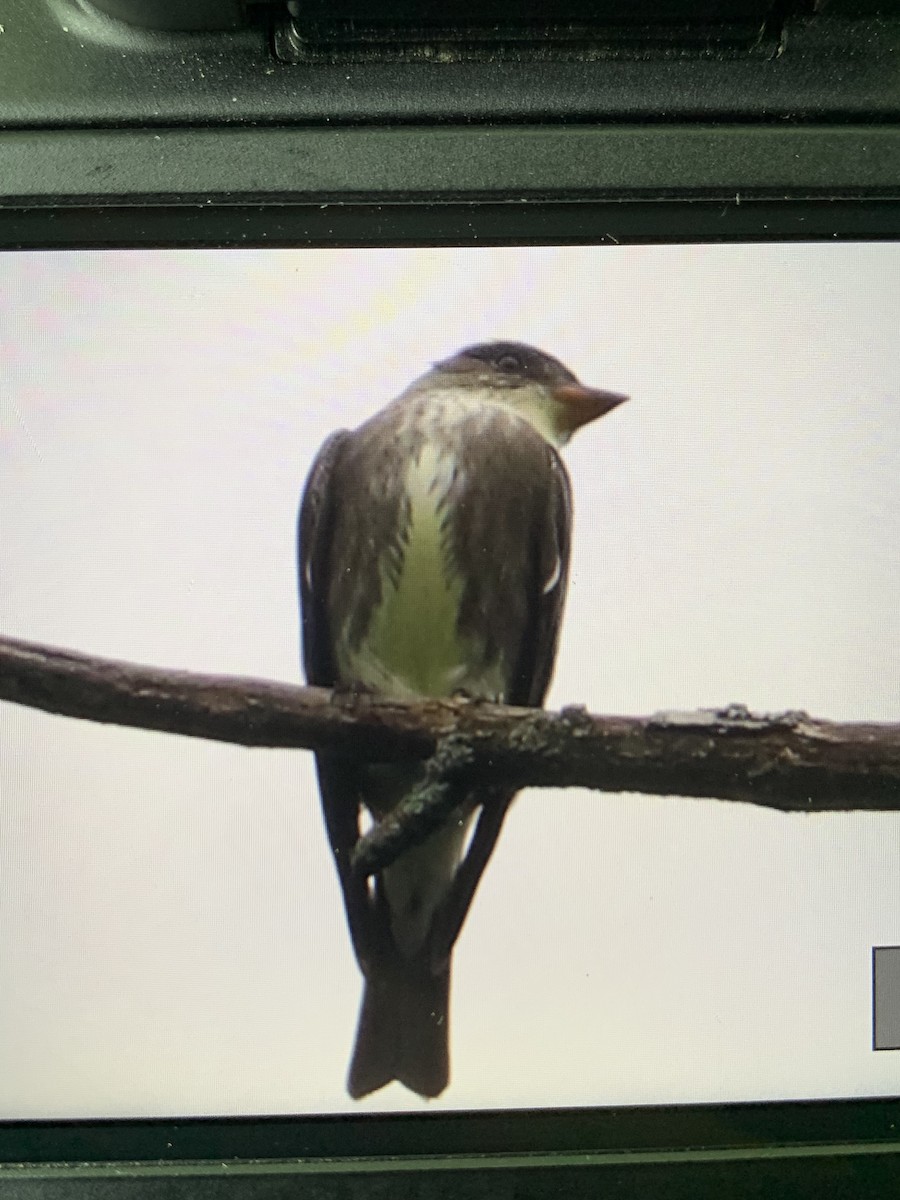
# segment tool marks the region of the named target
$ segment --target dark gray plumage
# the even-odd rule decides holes
[[[397,696],[465,694],[516,705],[539,706],[545,697],[555,658],[568,572],[571,514],[569,477],[556,449],[575,429],[617,406],[625,397],[584,387],[557,359],[519,343],[491,343],[468,348],[439,364],[353,433],[342,431],[329,437],[312,467],[300,509],[299,562],[304,665],[309,682],[324,687],[371,690]],[[448,1010],[450,953],[496,840],[513,791],[472,792],[449,825],[380,874],[371,889],[348,869],[363,806],[378,820],[408,791],[421,771],[418,766],[374,766],[331,754],[318,754],[317,765],[326,825],[341,884],[352,940],[366,984],[348,1087],[353,1096],[362,1096],[395,1079],[425,1096],[439,1095],[449,1079]],[[478,820],[464,859],[464,842],[475,812]]]

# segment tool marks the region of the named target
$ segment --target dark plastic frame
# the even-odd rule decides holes
[[[593,1197],[599,1195],[717,1198],[736,1196],[858,1197],[893,1194],[900,1167],[900,1100],[443,1114],[210,1120],[11,1123],[0,1126],[0,1172],[0,1194],[14,1179],[16,1197],[196,1196],[251,1198],[302,1194],[318,1198],[428,1195],[432,1197]]]

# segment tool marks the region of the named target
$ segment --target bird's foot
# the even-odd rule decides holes
[[[457,688],[451,694],[450,699],[457,703],[475,705],[501,702],[492,697],[475,694],[464,688]]]
[[[357,682],[341,682],[333,686],[331,692],[330,703],[336,707],[346,709],[355,708],[376,694],[374,689],[365,684]]]

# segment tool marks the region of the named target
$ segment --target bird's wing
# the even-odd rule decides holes
[[[311,685],[334,688],[340,682],[334,657],[334,641],[328,618],[328,596],[332,580],[332,560],[341,457],[353,436],[347,431],[338,431],[327,439],[313,463],[302,498],[298,524],[298,566],[301,613],[303,662],[307,680]],[[359,836],[360,795],[358,770],[348,758],[319,752],[316,760],[323,814],[345,902],[349,929],[360,965],[370,956],[373,934],[371,909],[364,879],[350,871],[351,854]]]
[[[553,673],[568,581],[572,518],[571,487],[567,471],[558,453],[547,445],[550,465],[545,501],[540,507],[532,530],[534,571],[530,583],[530,602],[528,623],[522,637],[518,663],[508,694],[508,703],[532,707],[542,706]]]
[[[298,565],[303,661],[307,681],[314,686],[332,687],[338,682],[333,650],[333,640],[327,617],[327,598],[329,590],[336,493],[333,479],[337,462],[351,435],[344,429],[331,435],[322,446],[310,470],[300,507],[298,526]]]

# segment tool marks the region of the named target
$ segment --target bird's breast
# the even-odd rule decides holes
[[[402,527],[392,548],[383,552],[379,561],[380,600],[373,611],[367,632],[348,666],[352,675],[374,690],[400,698],[415,696],[448,696],[460,692],[487,697],[498,697],[503,687],[498,668],[485,669],[482,648],[459,630],[459,613],[464,584],[451,552],[454,511],[450,499],[459,464],[450,447],[428,440],[405,470]]]

